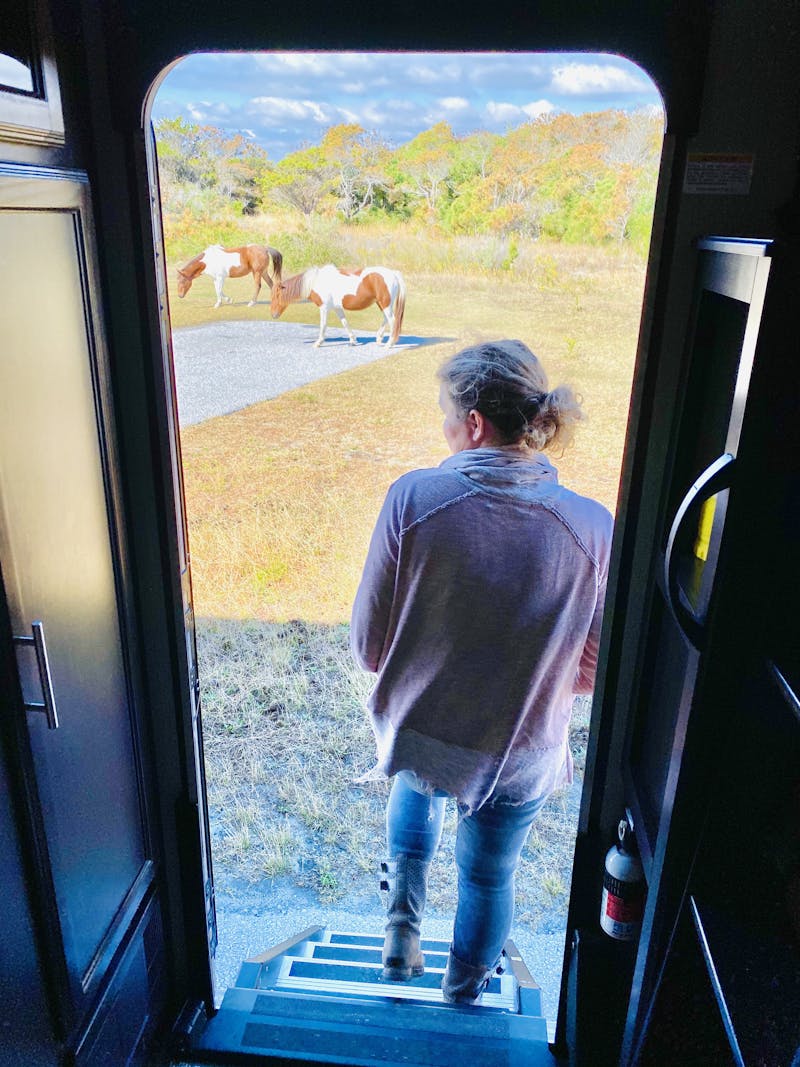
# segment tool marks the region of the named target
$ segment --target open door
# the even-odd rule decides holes
[[[217,929],[211,844],[207,799],[201,704],[201,690],[198,668],[188,536],[181,457],[177,397],[164,263],[165,259],[155,136],[150,124],[147,130],[147,163],[152,217],[156,283],[158,287],[162,355],[164,379],[168,386],[167,429],[168,456],[173,490],[173,503],[185,645],[185,682],[189,694],[191,724],[185,742],[185,751],[189,754],[190,764],[185,770],[188,787],[187,810],[184,814],[190,838],[198,843],[194,861],[200,869],[206,937],[203,946],[195,946],[195,963],[204,970],[199,984],[206,986],[206,1003],[214,1004],[214,982],[213,961],[217,946]],[[191,869],[187,874],[192,880],[197,872]],[[189,889],[189,896],[197,895]]]
[[[164,939],[148,791],[148,750],[142,733],[140,671],[128,575],[129,557],[117,471],[113,412],[87,175],[79,166],[80,155],[60,121],[56,74],[48,52],[45,13],[28,7],[29,34],[11,58],[31,75],[24,88],[0,87],[0,256],[4,342],[0,373],[0,594],[4,599],[4,659],[16,668],[0,696],[8,757],[23,791],[16,829],[27,866],[30,911],[36,922],[50,1012],[31,1024],[78,1064],[126,1063],[164,1004]],[[30,165],[15,144],[35,145],[37,165]],[[27,1048],[32,1035],[16,1034]],[[15,1062],[29,1062],[19,1049]]]
[[[796,826],[800,778],[800,727],[796,664],[798,626],[792,598],[792,545],[796,545],[797,430],[785,416],[796,393],[796,342],[786,342],[786,323],[792,319],[798,273],[797,248],[779,242],[718,238],[697,241],[693,308],[688,326],[681,408],[676,414],[670,464],[665,474],[663,535],[653,548],[647,617],[636,645],[625,652],[635,661],[636,683],[632,703],[612,709],[628,724],[620,766],[611,764],[592,786],[602,792],[616,775],[623,779],[621,810],[635,829],[649,890],[639,946],[613,946],[592,924],[591,909],[598,910],[602,852],[612,841],[584,841],[574,893],[572,941],[567,1009],[562,1022],[577,1049],[602,1048],[612,1063],[657,1065],[674,1056],[687,1064],[789,1063],[800,1042],[800,991],[798,984],[797,875],[800,852]],[[598,965],[608,968],[612,993],[604,1024],[592,1018],[587,989],[596,982]],[[592,863],[596,874],[596,894],[589,887]]]

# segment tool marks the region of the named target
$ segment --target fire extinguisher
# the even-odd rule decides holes
[[[600,921],[602,929],[614,939],[625,941],[637,939],[641,927],[646,893],[644,874],[632,830],[627,820],[622,818],[618,827],[618,841],[608,851],[605,861]]]

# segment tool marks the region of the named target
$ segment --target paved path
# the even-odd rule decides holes
[[[437,343],[445,339],[402,335],[398,345],[391,348],[375,345],[374,331],[354,330],[359,343],[351,347],[344,330],[330,326],[323,346],[318,349],[312,345],[318,335],[318,326],[266,321],[224,321],[174,330],[173,346],[180,424],[187,426],[215,416],[227,414],[311,382],[419,345]]]

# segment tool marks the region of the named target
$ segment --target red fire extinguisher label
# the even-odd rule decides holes
[[[626,882],[615,878],[606,871],[604,874],[601,913],[601,926],[612,937],[622,940],[631,939],[637,935],[643,916],[645,891],[644,882]]]

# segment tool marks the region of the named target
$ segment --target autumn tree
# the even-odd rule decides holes
[[[377,192],[387,190],[389,182],[385,168],[389,153],[388,147],[376,134],[367,132],[358,124],[339,124],[328,129],[322,139],[321,150],[336,172],[338,207],[345,220],[351,221],[374,205]]]
[[[196,199],[198,193],[210,194],[226,205],[234,206],[245,213],[253,213],[260,205],[259,179],[269,165],[266,151],[254,142],[238,134],[230,135],[214,127],[190,123],[181,117],[164,119],[155,124],[160,183],[167,208],[177,208]]]
[[[294,208],[308,218],[319,210],[323,202],[335,188],[335,170],[320,147],[310,146],[288,155],[262,176],[262,188],[265,194],[278,203]]]
[[[441,200],[450,193],[449,178],[454,161],[457,143],[452,129],[447,122],[439,122],[395,151],[393,158],[393,167],[397,182],[416,200],[421,203],[428,213],[433,215],[441,205]]]

